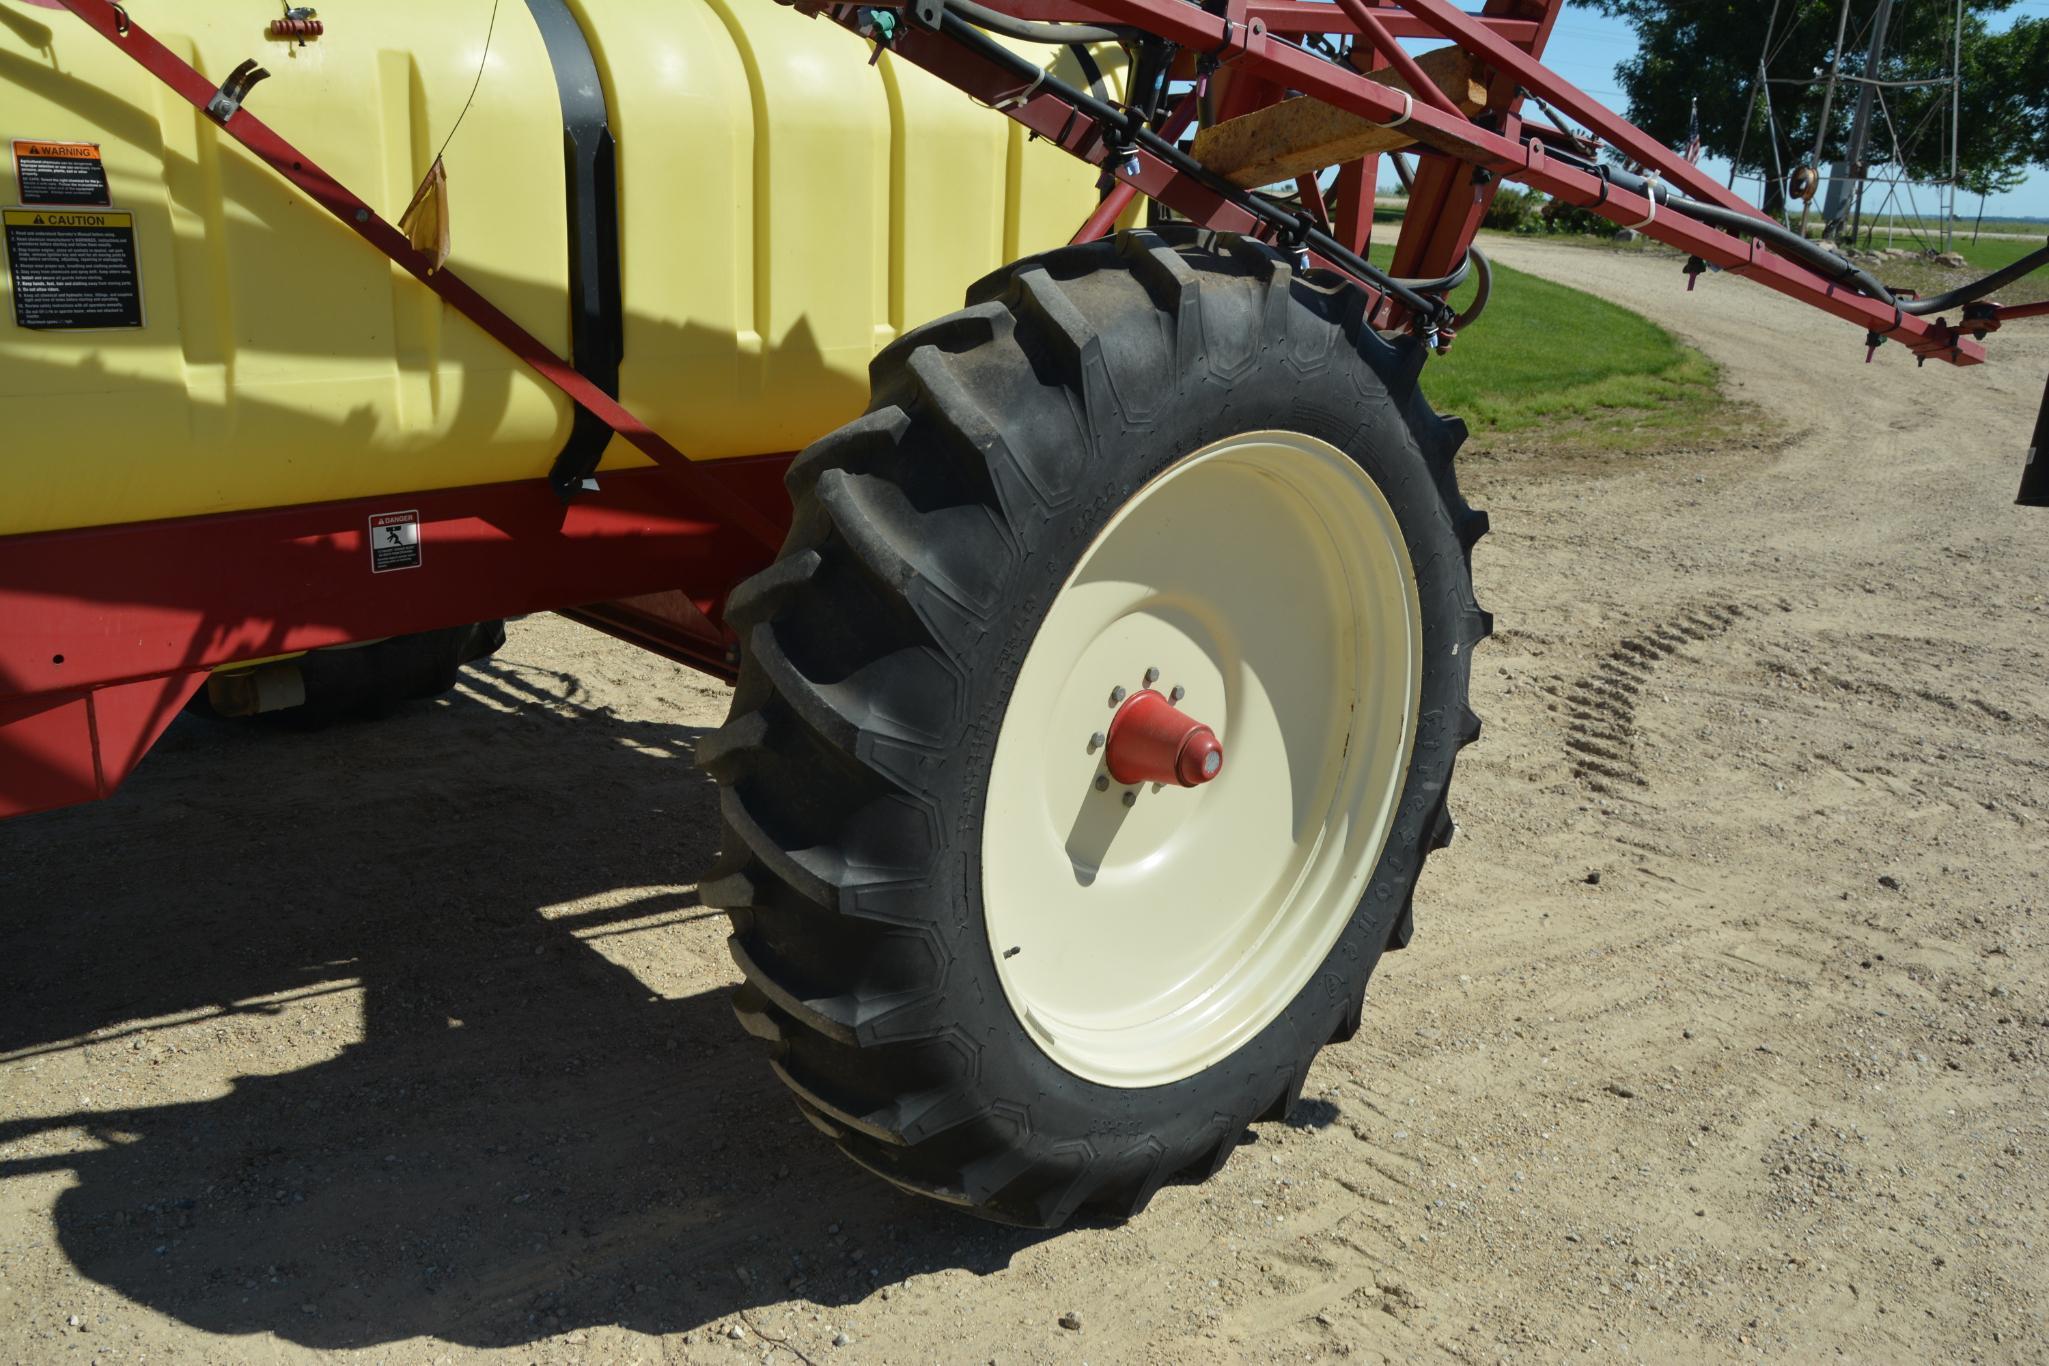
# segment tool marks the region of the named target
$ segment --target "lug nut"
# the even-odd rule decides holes
[[[1087,746],[1091,752],[1102,748],[1106,741],[1105,732],[1099,731],[1092,733]]]
[[[1123,795],[1122,799],[1123,805],[1128,808],[1135,805],[1136,797],[1136,792],[1127,790]]]
[[[1112,688],[1109,699],[1109,704],[1113,706],[1122,703],[1127,695],[1126,689],[1120,685]]]
[[[1160,670],[1156,667],[1148,667],[1144,675],[1144,684],[1149,687],[1158,681],[1160,674]]]
[[[1102,775],[1098,775],[1094,782],[1095,789],[1100,792],[1106,791],[1109,785],[1107,777]]]
[[[1175,685],[1171,690],[1169,696],[1169,702],[1178,704],[1185,696],[1186,692],[1185,688],[1179,685]]]

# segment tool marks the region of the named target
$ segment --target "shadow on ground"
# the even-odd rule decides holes
[[[111,802],[0,826],[0,898],[9,950],[0,971],[0,1045],[21,1067],[95,1029],[111,1090],[148,1095],[150,1059],[164,1049],[230,1052],[244,1073],[218,1098],[120,1108],[83,1096],[76,1111],[0,1123],[14,1151],[65,1151],[0,1160],[0,1180],[52,1169],[76,1173],[55,1211],[60,1244],[83,1274],[152,1309],[221,1335],[270,1332],[308,1347],[361,1346],[424,1336],[481,1346],[517,1345],[576,1327],[614,1323],[649,1332],[688,1329],[799,1293],[826,1306],[852,1302],[913,1274],[947,1267],[994,1271],[1039,1235],[997,1229],[902,1196],[853,1168],[802,1122],[715,990],[666,999],[595,947],[609,923],[704,916],[688,888],[711,859],[717,830],[711,785],[689,765],[696,728],[628,721],[585,705],[573,680],[493,660],[467,674],[463,693],[377,722],[302,734],[182,718],[128,789]],[[359,1041],[292,1037],[355,1015],[250,998],[360,991]],[[120,1033],[121,1023],[170,1015],[202,1023]],[[543,913],[603,892],[607,909]]]

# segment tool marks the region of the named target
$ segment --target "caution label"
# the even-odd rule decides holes
[[[109,206],[111,201],[108,177],[98,144],[17,139],[12,144],[19,198],[23,204],[67,206]]]
[[[383,572],[418,567],[421,562],[421,526],[417,510],[372,515],[369,519],[369,533],[372,561],[372,572]]]
[[[23,328],[47,330],[141,327],[144,320],[131,212],[108,210],[0,209],[15,320]]]

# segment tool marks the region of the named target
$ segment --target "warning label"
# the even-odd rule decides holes
[[[98,144],[17,139],[12,144],[19,197],[24,204],[70,206],[109,206],[111,202],[109,181]]]
[[[421,564],[421,527],[417,510],[372,515],[368,520],[373,573],[417,567]]]
[[[109,210],[0,209],[16,324],[29,329],[92,329],[141,327],[143,320],[132,213]]]

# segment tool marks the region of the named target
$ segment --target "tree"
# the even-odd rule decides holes
[[[1768,0],[1593,0],[1602,11],[1627,19],[1640,39],[1640,51],[1615,69],[1633,122],[1675,147],[1686,139],[1690,104],[1698,98],[1703,150],[1744,162],[1739,170],[1772,175],[1772,141],[1756,79],[1772,7]],[[1985,17],[2007,10],[2015,0],[1965,0],[1959,162],[1963,174],[1999,178],[2030,165],[2049,165],[2049,20],[2023,19],[2003,33],[1991,33]],[[1816,85],[1773,84],[1770,88],[1783,171],[1809,161],[1816,145],[1826,75],[1832,60],[1842,3],[1851,5],[1841,66],[1845,75],[1860,76],[1876,0],[1781,0],[1768,69],[1775,81],[1813,79]],[[1875,114],[1866,157],[1874,167],[1898,160],[1912,179],[1948,178],[1947,86],[1884,90],[1890,125]],[[1954,11],[1950,6],[1897,0],[1892,10],[1879,79],[1912,80],[1936,76],[1950,69]],[[1838,87],[1821,143],[1824,163],[1844,153],[1857,86],[1845,80]]]
[[[1980,201],[1974,225],[1972,241],[1977,243],[1982,223],[1986,199],[1992,194],[2003,193],[2019,187],[2027,177],[2027,169],[2023,166],[1999,170],[1978,168],[1960,175],[1959,186],[1965,192],[1978,195]]]

